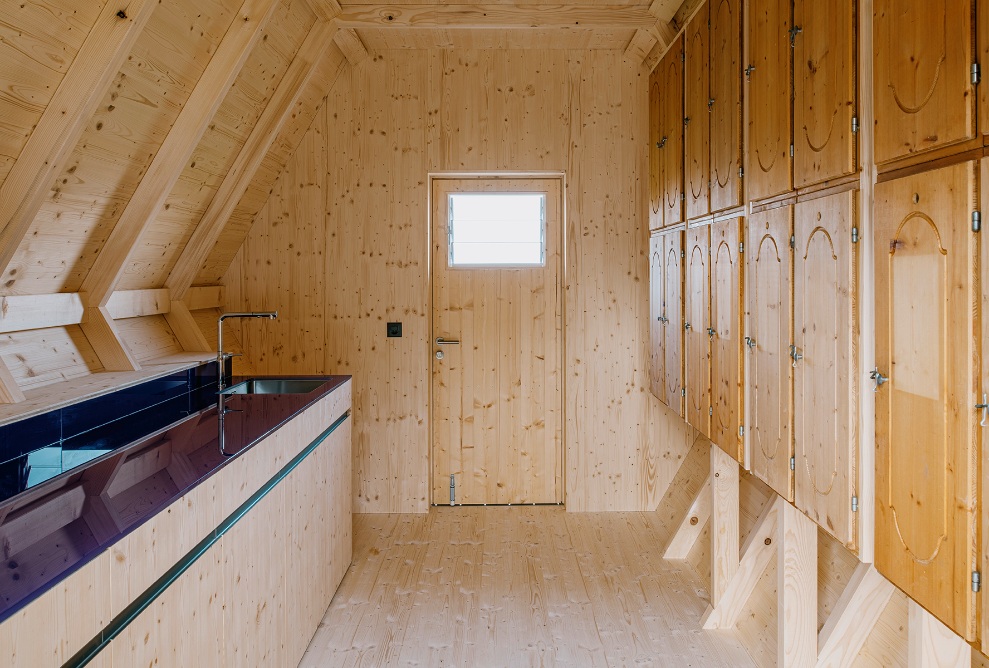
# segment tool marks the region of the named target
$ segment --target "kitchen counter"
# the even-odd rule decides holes
[[[0,484],[0,611],[1,623],[195,488],[238,459],[257,444],[347,382],[350,376],[307,376],[324,382],[305,394],[228,395],[225,399],[226,413],[224,423],[226,457],[219,452],[216,385],[198,386],[195,390],[85,432],[75,444],[64,441],[42,450],[31,449],[6,463],[26,481],[38,461],[58,468],[33,485],[6,486],[7,498],[3,498],[4,487]],[[161,414],[180,418],[160,428]],[[245,379],[234,377],[231,386]]]

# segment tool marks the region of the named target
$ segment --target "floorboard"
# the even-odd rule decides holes
[[[708,600],[695,574],[683,563],[663,560],[662,549],[666,534],[655,513],[567,513],[559,507],[435,507],[426,515],[356,515],[354,559],[302,661],[303,667],[372,666],[627,666],[741,667],[754,665],[738,641],[731,633],[700,631],[700,619]]]

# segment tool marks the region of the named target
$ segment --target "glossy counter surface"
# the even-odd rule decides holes
[[[81,455],[65,457],[74,449],[50,457],[66,469],[0,502],[0,623],[162,510],[264,438],[345,383],[349,376],[310,376],[305,378],[323,381],[311,392],[292,394],[239,394],[225,397],[224,438],[227,457],[219,452],[216,384],[197,388],[183,397],[172,397],[160,404],[161,414],[173,416],[184,411],[186,415],[162,428],[161,421],[168,419],[147,408],[103,427],[106,433]],[[16,458],[24,469],[27,453]],[[37,462],[38,449],[27,448]],[[30,476],[31,467],[20,474]],[[234,378],[231,385],[246,379]],[[186,409],[176,405],[184,400]],[[84,462],[72,469],[73,462]]]

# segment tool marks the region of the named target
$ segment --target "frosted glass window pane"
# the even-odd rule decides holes
[[[545,246],[544,219],[545,195],[540,193],[457,193],[449,196],[450,218],[450,264],[470,266],[540,266],[544,264]]]

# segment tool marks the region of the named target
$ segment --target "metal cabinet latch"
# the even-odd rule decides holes
[[[750,350],[754,348],[757,344],[756,340],[752,337],[746,336],[744,339],[745,343]]]
[[[794,345],[789,346],[789,351],[790,357],[794,360],[792,365],[795,369],[797,366],[797,362],[805,357],[799,351],[799,349]]]
[[[982,403],[976,404],[975,408],[982,411],[982,417],[979,426],[984,427],[989,425],[989,402],[987,402],[987,394],[983,392],[982,399]]]
[[[710,338],[713,338],[716,332],[716,330],[712,327],[708,327],[707,330],[706,330]]]
[[[888,381],[890,379],[888,377],[883,375],[878,369],[878,366],[870,372],[869,376],[875,383],[874,392],[878,392],[879,387]]]
[[[659,315],[657,319],[660,323],[666,324],[670,321],[669,320],[666,316],[662,315]]]

